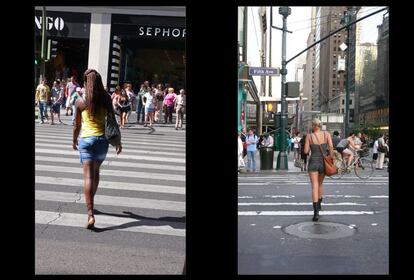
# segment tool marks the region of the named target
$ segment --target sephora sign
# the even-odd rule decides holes
[[[143,26],[139,26],[138,31],[138,35],[141,37],[155,37],[176,38],[185,38],[186,32],[186,28],[178,27],[170,28],[172,27],[159,27]]]

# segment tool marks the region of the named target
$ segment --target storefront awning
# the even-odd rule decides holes
[[[254,101],[254,102],[259,103],[260,101],[257,89],[255,83],[253,79],[239,79],[239,83],[241,83],[245,86],[244,87],[250,95]]]

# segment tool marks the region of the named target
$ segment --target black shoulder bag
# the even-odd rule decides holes
[[[105,127],[105,136],[108,141],[111,145],[116,147],[117,146],[121,144],[121,134],[118,123],[117,123],[114,112],[111,110],[110,112],[109,109],[106,116]]]

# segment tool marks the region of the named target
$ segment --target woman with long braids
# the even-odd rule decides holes
[[[328,153],[333,157],[333,147],[332,140],[330,135],[331,134],[321,130],[321,121],[318,119],[313,119],[312,123],[312,127],[313,133],[308,134],[306,138],[304,150],[304,154],[311,152],[311,154],[308,160],[308,173],[310,178],[312,189],[312,196],[313,208],[314,212],[313,221],[318,221],[319,217],[319,212],[321,209],[321,204],[323,197],[323,181],[325,176],[324,171],[324,163],[323,156],[321,153],[321,149],[325,155]]]
[[[83,167],[84,187],[85,200],[87,209],[88,216],[87,229],[93,228],[95,221],[93,212],[94,206],[94,197],[96,193],[99,182],[99,177],[100,167],[106,156],[109,144],[105,136],[105,119],[108,112],[113,114],[114,112],[112,105],[111,98],[104,89],[100,75],[95,69],[89,69],[85,71],[83,79],[84,80],[85,92],[84,96],[77,99],[75,104],[76,110],[75,126],[73,132],[73,150],[79,150],[80,156],[80,161]],[[119,144],[116,148],[117,154],[121,153],[123,145]],[[80,138],[78,143],[78,137],[81,132]]]

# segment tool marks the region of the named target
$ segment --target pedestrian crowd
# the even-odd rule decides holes
[[[175,125],[175,130],[182,129],[186,105],[186,93],[184,89],[180,89],[178,93],[175,93],[175,89],[168,84],[150,85],[148,81],[144,81],[140,86],[138,90],[134,91],[131,83],[127,82],[122,85],[118,85],[112,94],[105,89],[111,97],[113,109],[118,118],[120,128],[125,128],[125,125],[128,121],[132,111],[136,110],[136,123],[152,128],[155,123],[172,124],[173,114],[176,114]],[[36,89],[35,98],[35,102],[38,106],[38,118],[40,125],[49,122],[49,115],[51,125],[55,124],[54,116],[57,116],[59,123],[62,123],[60,116],[60,109],[65,110],[65,116],[71,116],[72,126],[75,122],[75,103],[78,97],[81,97],[85,91],[85,88],[80,86],[76,79],[75,75],[66,80],[55,79],[51,90],[46,79],[43,79]]]

